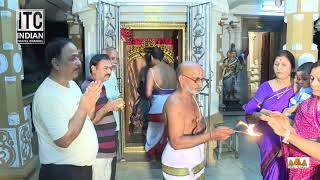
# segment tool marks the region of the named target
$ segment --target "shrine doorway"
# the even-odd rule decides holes
[[[125,109],[122,114],[123,121],[122,126],[121,139],[123,150],[123,157],[128,160],[132,161],[132,155],[139,160],[143,159],[145,151],[144,149],[147,124],[146,117],[148,110],[148,102],[144,96],[144,90],[143,85],[148,67],[144,58],[146,48],[159,47],[164,51],[164,61],[174,68],[176,68],[185,58],[185,39],[186,23],[131,23],[121,23],[121,32],[120,51],[121,59],[123,59],[122,80],[122,90],[126,104]]]
[[[213,65],[211,61],[213,54],[212,48],[213,46],[211,34],[212,30],[212,6],[211,2],[206,2],[190,4],[179,3],[174,6],[169,5],[167,6],[157,5],[161,13],[153,14],[154,6],[149,6],[144,4],[126,5],[112,4],[105,2],[99,1],[97,8],[97,47],[98,51],[108,47],[115,47],[120,53],[120,65],[115,69],[121,93],[126,102],[126,108],[121,112],[120,121],[121,125],[119,135],[118,154],[118,158],[134,161],[126,156],[128,154],[135,157],[145,154],[144,145],[145,140],[143,133],[142,123],[133,119],[140,119],[132,116],[134,109],[134,105],[138,103],[138,99],[140,96],[138,89],[139,85],[143,79],[143,75],[146,71],[146,64],[144,58],[144,49],[158,46],[164,51],[165,59],[175,69],[183,60],[193,61],[200,64],[203,68],[205,72],[206,83],[198,97],[199,105],[205,119],[208,127],[210,126],[213,107],[211,107],[212,102],[211,95],[215,92],[211,87],[212,82],[214,82],[214,73],[212,70]],[[167,14],[167,9],[171,9],[171,14]],[[150,9],[150,11],[141,11],[141,9]],[[135,128],[137,124],[141,124],[139,128]]]

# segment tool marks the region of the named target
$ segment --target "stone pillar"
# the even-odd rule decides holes
[[[79,52],[79,57],[81,61],[83,66],[85,66],[84,57],[83,59],[84,54],[82,44],[82,27],[78,20],[78,17],[74,15],[71,15],[71,12],[68,16],[67,20],[69,32],[68,33],[69,37],[76,46]],[[82,70],[81,72],[75,81],[78,83],[81,83],[85,78]]]
[[[296,67],[302,64],[306,61],[310,62],[314,62],[318,60],[317,54],[318,50],[317,49],[317,45],[313,44],[313,30],[314,24],[313,26],[314,21],[318,19],[319,15],[319,0],[286,0],[285,5],[285,18],[284,20],[287,24],[287,30],[286,43],[283,48],[292,52],[296,59]]]
[[[222,33],[222,29],[219,25],[220,22],[223,15],[223,14],[228,13],[228,4],[226,1],[222,0],[212,0],[212,4],[211,33],[211,47],[212,49],[210,54],[212,62],[211,63],[212,78],[211,93],[211,102],[212,100],[211,106],[211,110],[210,108],[211,115],[216,115],[214,114],[219,113],[219,95],[220,93],[218,89],[219,88],[219,84],[220,76],[216,72],[220,70],[221,70],[221,68],[217,63],[223,58],[219,52],[220,50],[221,52],[221,46],[220,46],[223,42],[219,43],[219,38]]]
[[[16,11],[19,7],[19,0],[2,0],[0,3],[0,78],[0,103],[1,101],[0,115],[0,179],[12,180],[25,179],[30,176],[30,175],[38,164],[38,158],[32,154],[32,146],[31,139],[32,135],[30,123],[31,120],[27,114],[25,114],[23,106],[22,97],[21,81],[23,78],[23,65],[20,45],[16,44]]]
[[[223,115],[219,111],[219,105],[220,99],[219,92],[220,94],[219,87],[219,77],[216,73],[220,68],[217,64],[222,57],[217,53],[219,50],[218,35],[222,33],[220,25],[218,26],[222,16],[222,14],[227,13],[228,6],[226,1],[221,0],[217,1],[215,0],[211,0],[212,6],[211,12],[212,10],[211,27],[211,46],[212,50],[210,54],[212,60],[211,65],[212,74],[211,79],[212,83],[211,88],[211,101],[210,116],[207,121],[209,125],[208,130],[211,130],[215,128],[217,124],[223,123]],[[215,164],[215,155],[214,150],[217,145],[216,141],[208,142],[207,164]]]
[[[97,45],[97,30],[96,25],[97,27],[96,14],[96,10],[95,8],[84,12],[80,12],[79,15],[81,22],[83,22],[84,30],[84,42],[85,42],[84,46],[85,52],[84,51],[85,57],[85,64],[84,62],[85,68],[85,77],[88,78],[90,74],[89,67],[91,57],[98,52]]]
[[[223,53],[222,46],[222,32],[224,31],[218,31],[217,33],[217,37],[216,41],[217,45],[216,51],[217,55],[217,59],[216,68],[217,66],[216,73],[216,79],[217,85],[216,90],[219,96],[219,110],[224,110],[226,106],[225,105],[223,102],[223,74],[222,76],[223,70],[223,60],[225,57]],[[220,19],[219,25],[221,30],[223,29],[224,24]]]

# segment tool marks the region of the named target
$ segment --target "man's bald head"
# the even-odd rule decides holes
[[[105,49],[104,48],[103,53],[108,55],[113,65],[116,65],[114,66],[118,65],[119,61],[119,57],[118,52],[114,47],[109,47]]]
[[[179,84],[179,89],[182,89],[180,90],[193,94],[199,94],[202,88],[204,76],[204,72],[201,66],[198,64],[194,62],[188,61],[184,61],[186,62],[181,63],[178,68],[177,71],[177,76]]]
[[[177,77],[179,77],[181,75],[188,75],[197,74],[201,71],[203,71],[201,66],[198,64],[194,62],[190,61],[185,61],[183,62],[178,66],[177,71]]]
[[[108,47],[104,49],[103,48],[103,53],[106,54],[107,54],[113,51],[117,52],[116,48],[112,47]]]

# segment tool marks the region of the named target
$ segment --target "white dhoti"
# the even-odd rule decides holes
[[[96,180],[109,180],[111,176],[112,167],[112,162],[113,158],[97,158],[92,166],[92,170],[93,178],[91,179]]]
[[[204,163],[204,144],[201,144],[192,148],[176,150],[171,147],[170,142],[168,142],[163,152],[162,157],[162,167],[163,175],[164,179],[169,180],[197,180],[204,179],[204,172],[205,168]]]
[[[163,149],[166,144],[166,140],[167,138],[166,133],[164,133],[165,126],[163,121],[162,116],[163,107],[167,99],[174,90],[157,90],[156,93],[153,92],[151,107],[148,114],[148,124],[146,140],[145,149],[149,156],[156,155],[161,155],[161,153]]]

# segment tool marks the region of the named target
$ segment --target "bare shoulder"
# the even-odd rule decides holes
[[[164,106],[164,110],[165,118],[166,123],[171,127],[168,128],[172,129],[172,127],[174,127],[178,124],[182,123],[183,119],[183,108],[182,101],[178,94],[176,92],[169,96]]]
[[[148,69],[147,72],[147,76],[151,77],[157,74],[155,67],[152,67]]]
[[[152,72],[150,71],[155,71],[155,67],[151,67],[147,70],[149,74],[150,73]]]
[[[159,69],[161,68],[159,64],[154,66],[151,68],[155,71],[161,70]]]
[[[182,109],[180,108],[184,106],[181,106],[182,104],[181,98],[179,96],[175,91],[173,94],[169,96],[165,104],[165,107],[164,108],[166,112],[168,112],[167,109],[170,109],[170,112],[175,112],[172,110],[177,110]]]
[[[158,76],[160,72],[160,68],[159,65],[156,65],[151,68],[154,76],[157,77]]]

